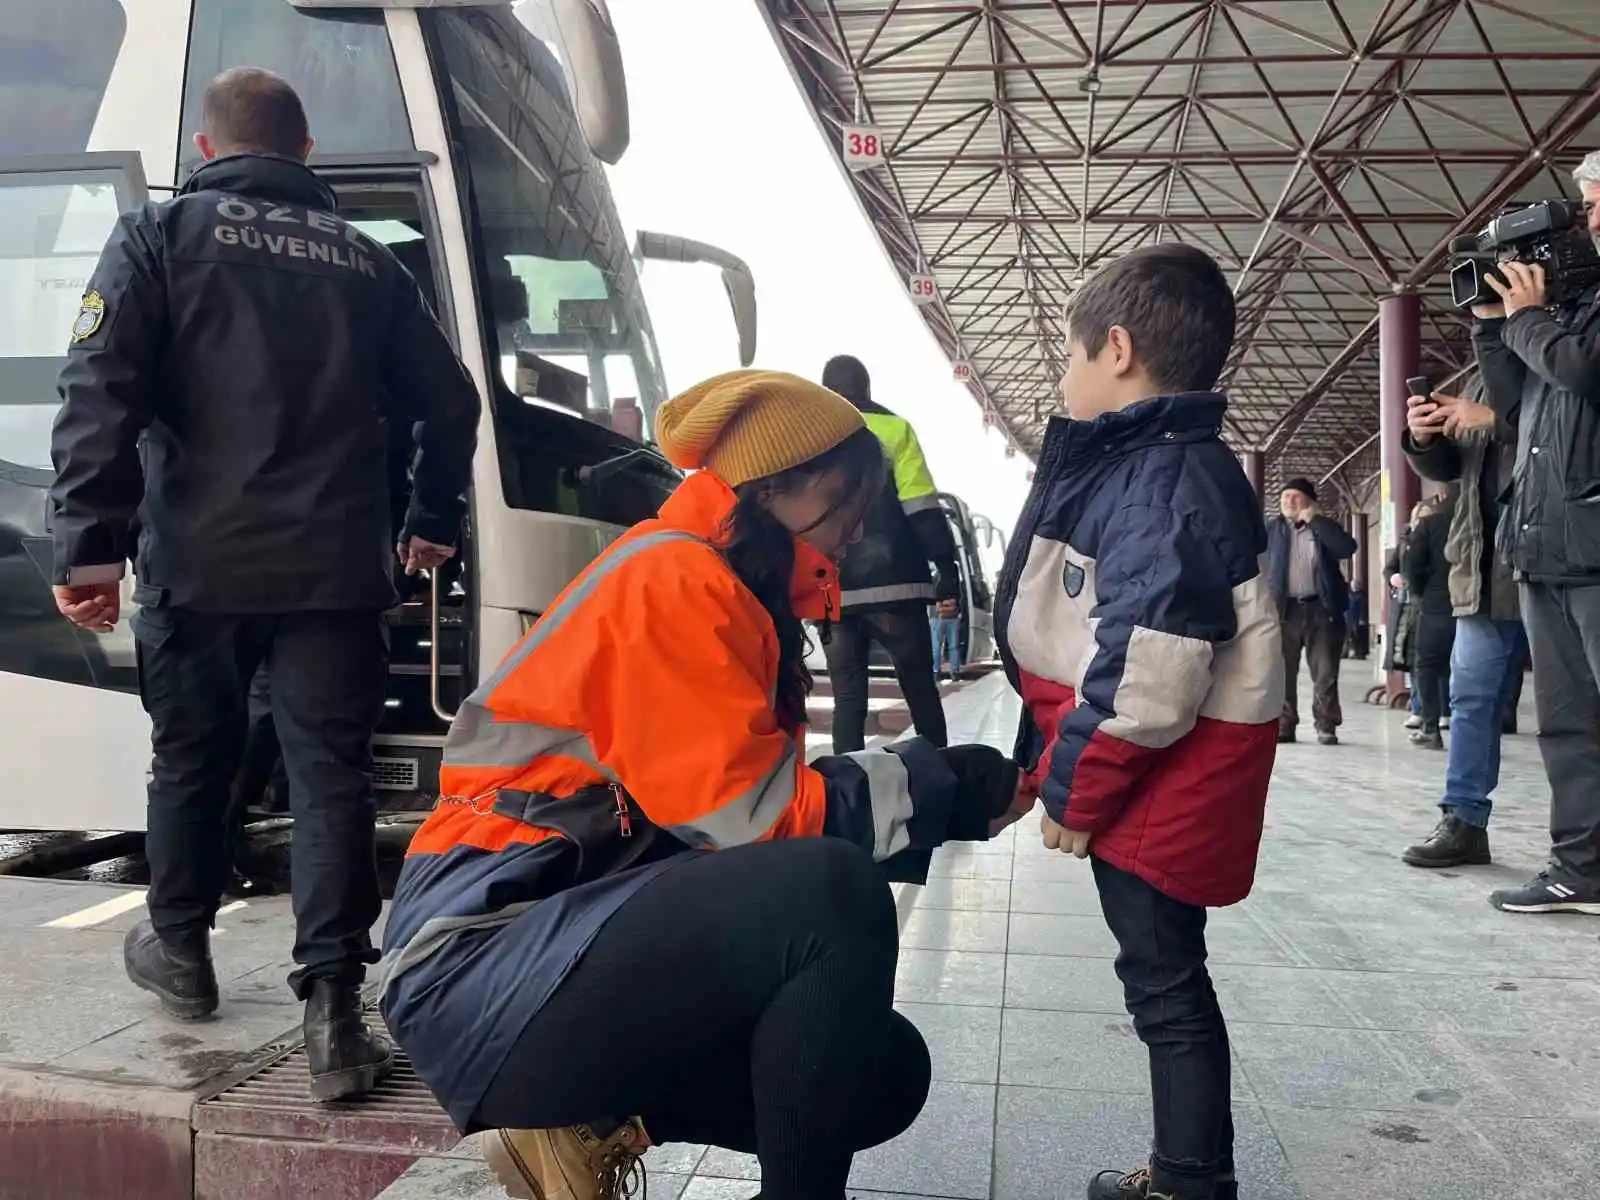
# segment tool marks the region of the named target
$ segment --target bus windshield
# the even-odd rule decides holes
[[[664,399],[658,359],[635,270],[601,165],[590,153],[571,109],[562,69],[550,49],[505,9],[439,11],[435,25],[448,77],[449,103],[463,140],[490,285],[488,301],[503,383],[514,391],[517,351],[528,351],[587,378],[589,409],[608,411],[618,399],[633,398],[647,415]]]

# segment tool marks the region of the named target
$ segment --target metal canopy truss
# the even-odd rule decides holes
[[[898,270],[936,276],[939,299],[921,312],[952,361],[972,364],[972,391],[1025,451],[1036,454],[1062,371],[1061,310],[1074,287],[1093,269],[1136,246],[1173,238],[1207,248],[1233,277],[1239,302],[1239,334],[1224,382],[1233,399],[1229,439],[1266,453],[1270,481],[1297,473],[1335,479],[1348,493],[1376,471],[1378,298],[1413,288],[1423,294],[1423,369],[1437,382],[1460,377],[1471,364],[1467,324],[1451,307],[1443,266],[1451,238],[1476,231],[1508,201],[1575,195],[1569,169],[1600,137],[1600,3],[1583,0],[758,0],[825,136],[841,155],[843,126],[863,123],[882,131],[888,164],[849,176],[861,205]]]

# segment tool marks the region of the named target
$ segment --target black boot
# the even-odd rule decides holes
[[[127,975],[136,986],[157,996],[168,1013],[182,1020],[196,1020],[212,1015],[219,1003],[218,987],[213,966],[207,953],[185,954],[162,941],[149,920],[141,920],[129,931],[124,941],[124,959]]]
[[[1402,855],[1403,861],[1410,865],[1428,868],[1445,868],[1466,865],[1488,865],[1491,861],[1489,842],[1486,829],[1468,824],[1451,815],[1446,815],[1425,842],[1408,848]]]
[[[357,1096],[369,1091],[393,1069],[393,1051],[387,1040],[371,1031],[364,1021],[359,986],[334,979],[318,979],[311,981],[311,993],[305,1003],[304,1034],[311,1075],[312,1100],[326,1102]]]

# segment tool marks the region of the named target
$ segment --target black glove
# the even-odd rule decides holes
[[[959,571],[953,559],[934,562],[936,575],[935,584],[935,600],[940,601],[960,598],[961,584]]]
[[[988,840],[990,823],[1005,815],[1015,799],[1019,768],[1010,757],[989,746],[973,744],[950,747],[939,750],[944,762],[957,775],[958,785],[948,835],[951,840],[982,841]]]

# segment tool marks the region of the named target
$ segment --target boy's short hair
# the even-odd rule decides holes
[[[1204,250],[1177,243],[1165,243],[1136,249],[1109,263],[1072,296],[1066,314],[1068,331],[1091,356],[1099,354],[1113,325],[1124,327],[1153,382],[1170,392],[1207,391],[1214,387],[1226,362],[1235,335],[1236,311],[1234,296],[1219,266]]]

